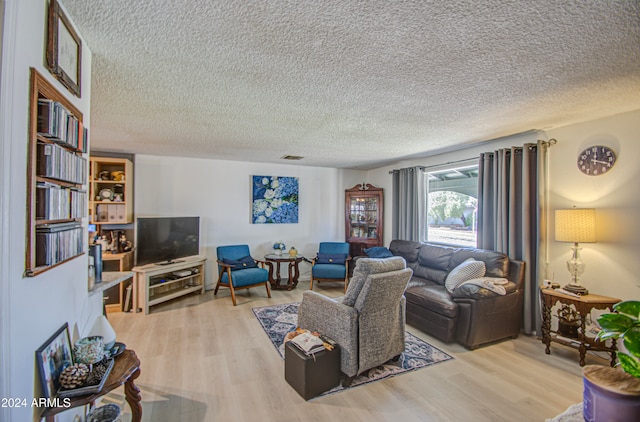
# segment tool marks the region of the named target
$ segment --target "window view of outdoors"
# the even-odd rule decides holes
[[[427,174],[428,181],[427,216],[427,241],[460,246],[476,247],[477,227],[476,223],[477,213],[477,185],[478,169],[477,165],[475,166],[432,172]]]

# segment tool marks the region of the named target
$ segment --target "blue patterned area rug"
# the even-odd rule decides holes
[[[453,359],[453,357],[409,333],[405,331],[405,341],[406,347],[398,362],[390,362],[372,369],[357,377],[349,388],[392,377],[404,373],[429,366],[438,363]],[[299,302],[280,305],[252,308],[254,314],[262,326],[265,332],[280,355],[284,360],[284,346],[283,341],[286,334],[297,327],[297,315]],[[320,395],[320,396],[336,393],[347,389],[341,385]]]

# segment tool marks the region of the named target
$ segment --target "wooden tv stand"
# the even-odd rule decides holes
[[[133,302],[136,313],[141,307],[147,315],[150,307],[199,290],[202,295],[205,291],[205,267],[206,257],[200,256],[192,256],[178,259],[174,263],[166,264],[151,264],[135,267],[131,270],[135,273],[135,281]],[[184,271],[186,274],[176,274]]]

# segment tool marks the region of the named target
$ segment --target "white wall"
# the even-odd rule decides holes
[[[552,210],[571,207],[596,208],[597,243],[582,244],[581,260],[586,264],[586,269],[580,281],[592,292],[627,300],[640,298],[640,165],[640,143],[637,138],[640,131],[640,109],[632,112],[547,131],[548,136],[558,139],[558,144],[551,149],[550,169],[551,191],[550,201]],[[578,154],[586,148],[595,145],[608,145],[617,153],[617,161],[611,172],[598,176],[587,176],[578,171],[576,163]],[[565,262],[571,258],[570,243],[554,242],[554,214],[550,213],[550,241],[548,276],[563,284],[570,280]]]
[[[470,158],[477,159],[480,153],[510,146],[555,138],[558,142],[550,151],[550,213],[548,234],[549,244],[549,260],[546,276],[564,285],[569,281],[569,274],[566,268],[566,262],[571,256],[570,250],[571,244],[554,241],[554,222],[553,213],[555,209],[573,207],[596,208],[598,243],[583,245],[582,258],[587,268],[580,281],[594,293],[627,300],[640,298],[640,260],[637,255],[640,248],[640,191],[638,184],[640,177],[640,144],[637,140],[637,135],[640,131],[640,110],[565,127],[527,133],[501,139],[465,149],[425,158],[403,161],[368,172],[367,179],[369,183],[385,188],[385,212],[384,241],[387,246],[392,239],[391,190],[392,178],[388,170],[419,165],[430,166],[442,164],[441,169],[462,165],[445,163]],[[580,173],[576,165],[578,153],[588,146],[599,144],[611,146],[618,156],[618,160],[612,172],[599,176],[587,176]]]
[[[34,355],[36,349],[67,321],[75,338],[86,334],[95,318],[103,309],[100,295],[89,298],[87,292],[87,259],[85,255],[33,278],[24,278],[25,262],[26,198],[27,186],[26,181],[27,167],[29,83],[30,67],[34,67],[71,100],[84,114],[84,118],[89,121],[91,53],[83,42],[82,60],[82,99],[77,99],[55,80],[45,67],[45,50],[48,2],[44,0],[7,0],[5,4],[5,14],[2,56],[0,115],[1,142],[2,222],[2,241],[0,253],[0,294],[2,298],[1,341],[1,397],[24,398],[31,404],[31,399],[39,393]],[[0,409],[0,420],[26,421],[34,418],[42,409],[28,407]]]
[[[173,158],[138,154],[135,159],[135,213],[136,217],[161,216],[201,216],[201,253],[208,258],[205,277],[208,288],[215,284],[217,271],[215,265],[217,246],[235,244],[248,244],[254,258],[261,258],[272,251],[272,243],[277,240],[283,240],[288,247],[293,246],[305,256],[315,256],[319,241],[344,241],[344,190],[362,182],[366,173],[359,171],[348,171],[329,168],[281,165],[189,158]],[[295,224],[251,224],[251,179],[252,175],[299,177],[299,222]],[[306,264],[301,264],[301,278],[308,278],[310,267]]]

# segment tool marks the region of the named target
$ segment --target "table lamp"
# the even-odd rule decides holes
[[[585,264],[580,260],[579,253],[582,248],[579,247],[579,243],[596,243],[595,213],[595,209],[591,208],[585,209],[574,208],[570,209],[559,209],[555,211],[555,240],[561,242],[569,242],[574,243],[572,250],[572,257],[567,263],[567,267],[571,275],[572,281],[563,288],[573,293],[584,295],[588,294],[588,290],[580,284],[579,279],[585,268]]]

